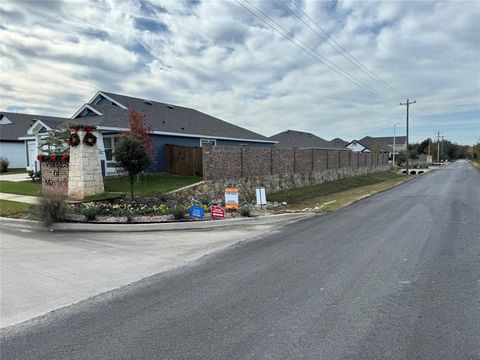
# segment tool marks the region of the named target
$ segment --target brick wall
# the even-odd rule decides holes
[[[207,145],[203,147],[203,174],[204,180],[234,179],[281,174],[307,174],[316,171],[345,168],[376,168],[387,164],[387,154],[357,153],[346,150],[300,149],[295,148],[285,149],[239,146],[232,147]]]

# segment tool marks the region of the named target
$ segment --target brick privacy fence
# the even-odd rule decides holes
[[[353,152],[349,150],[303,149],[286,149],[239,146],[240,147],[231,147],[206,145],[203,149],[203,180],[237,179],[269,175],[288,174],[302,174],[333,169],[348,168],[374,168],[388,164],[388,154],[384,153],[377,154]]]
[[[235,187],[239,189],[239,198],[240,202],[254,198],[256,186],[265,186],[267,193],[267,200],[269,194],[294,188],[309,186],[343,178],[390,170],[387,154],[358,153],[347,150],[299,149],[286,149],[251,147],[215,147],[207,145],[203,147],[203,173],[204,181],[178,190],[173,192],[183,197],[192,198],[199,198],[208,195],[217,199],[223,199],[225,187]]]

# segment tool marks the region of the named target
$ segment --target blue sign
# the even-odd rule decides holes
[[[202,219],[204,218],[204,208],[202,207],[196,206],[192,206],[189,210],[189,216],[193,218],[197,218]]]

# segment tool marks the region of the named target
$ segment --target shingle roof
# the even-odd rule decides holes
[[[270,137],[271,140],[279,141],[278,148],[290,148],[294,147],[301,148],[311,148],[334,149],[344,148],[343,147],[321,138],[311,133],[292,130],[286,130],[286,131],[276,134]]]
[[[342,147],[346,147],[350,142],[344,140],[340,138],[335,138],[331,140],[331,142],[337,145]]]
[[[57,128],[61,124],[70,121],[70,119],[57,117],[38,115],[23,114],[17,113],[5,112],[1,111],[0,114],[2,115],[12,122],[11,124],[4,124],[0,125],[0,141],[22,141],[17,138],[27,136],[27,132],[30,127],[38,120],[42,121],[45,125],[53,129]]]
[[[271,142],[267,137],[246,129],[227,122],[193,109],[154,101],[106,92],[100,92],[128,108],[132,108],[145,114],[147,123],[154,131],[180,134],[217,137],[218,138],[230,138]],[[121,128],[128,128],[129,124],[128,117],[128,111],[117,106],[99,103],[101,104],[88,104],[102,113],[104,116],[94,116],[92,115],[76,119],[83,123],[89,122],[90,124],[99,126]]]
[[[380,151],[385,152],[389,152],[393,147],[393,137],[375,137],[367,136],[357,141],[372,151],[376,148]],[[406,136],[396,136],[395,140],[398,145],[406,143]]]

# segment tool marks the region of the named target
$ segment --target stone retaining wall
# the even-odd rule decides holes
[[[368,174],[377,172],[388,171],[391,166],[385,164],[372,167],[348,167],[333,169],[320,170],[298,173],[288,173],[247,177],[236,179],[207,180],[178,190],[174,192],[182,197],[193,198],[199,198],[207,196],[217,199],[224,199],[224,189],[227,187],[235,187],[239,189],[240,202],[254,198],[256,187],[261,186],[265,186],[268,200],[268,194],[296,188],[314,185],[330,181],[334,181],[342,178]],[[342,162],[342,158],[340,158],[340,165]]]

